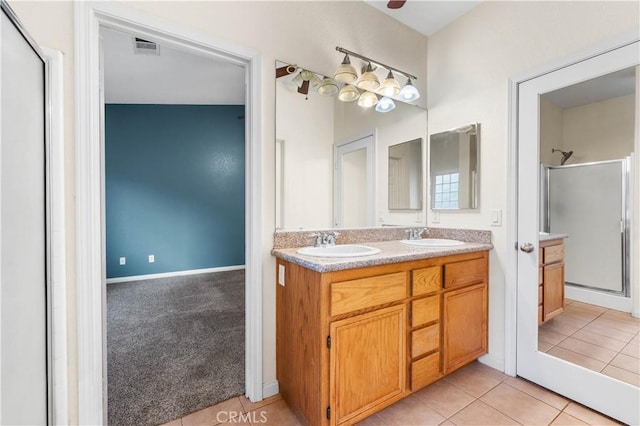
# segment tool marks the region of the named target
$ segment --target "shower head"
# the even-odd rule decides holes
[[[558,152],[562,152],[561,165],[564,165],[568,159],[572,156],[573,152],[574,151],[570,151],[566,152],[559,149],[553,148],[552,149],[552,153]]]

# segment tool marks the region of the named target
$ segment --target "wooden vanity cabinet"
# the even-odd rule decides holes
[[[277,376],[281,393],[292,409],[313,425],[351,425],[390,405],[482,355],[487,349],[487,309],[488,251],[325,273],[317,272],[278,258],[278,283],[276,295]]]
[[[539,261],[539,280],[538,303],[538,323],[541,324],[564,312],[564,289],[565,285],[564,274],[564,246],[562,238],[557,240],[544,241],[540,242]]]

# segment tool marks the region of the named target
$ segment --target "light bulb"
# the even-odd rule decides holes
[[[360,107],[369,108],[375,105],[378,101],[377,95],[371,92],[366,92],[362,94],[358,100],[358,104]]]

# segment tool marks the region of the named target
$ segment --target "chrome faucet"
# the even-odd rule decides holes
[[[426,228],[412,228],[405,231],[408,234],[407,239],[410,240],[417,240],[422,239],[422,234],[424,233],[428,233],[429,229],[425,227]]]
[[[335,231],[331,231],[327,233],[326,233],[323,238],[323,244],[326,245],[335,245],[337,238],[340,234],[340,233]]]
[[[314,246],[318,247],[321,246],[335,245],[337,237],[341,234],[335,231],[331,231],[329,232],[317,232],[309,235],[314,238]]]

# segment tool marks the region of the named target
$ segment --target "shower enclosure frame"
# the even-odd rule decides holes
[[[623,297],[630,297],[630,268],[631,264],[630,253],[631,249],[630,244],[630,223],[632,215],[631,209],[633,201],[631,197],[630,187],[631,167],[631,156],[620,159],[608,160],[567,165],[554,166],[541,164],[541,195],[542,221],[541,228],[546,232],[550,231],[549,175],[551,169],[565,169],[617,163],[621,163],[621,207],[622,211],[621,226],[621,268],[622,291],[606,289],[565,281],[566,284],[576,287],[605,293]]]

